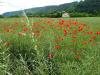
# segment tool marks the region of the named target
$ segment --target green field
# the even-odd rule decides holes
[[[24,17],[20,18],[4,18],[0,19],[0,75],[100,75],[100,17],[93,17],[73,18],[29,18],[29,20],[28,20]]]

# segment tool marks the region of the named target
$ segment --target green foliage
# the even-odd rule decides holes
[[[3,15],[0,15],[0,18],[3,18]]]
[[[28,16],[32,17],[36,16],[45,17],[61,17],[61,13],[60,12],[64,11],[68,12],[72,12],[75,11],[75,8],[78,3],[79,2],[73,2],[71,3],[67,3],[56,6],[55,4],[55,6],[51,6],[41,7],[28,9],[24,10],[27,15]],[[4,16],[8,16],[8,17],[12,16],[16,16],[19,15],[20,17],[23,12],[21,11],[15,11],[13,12],[8,12],[3,14]]]
[[[99,12],[100,14],[100,0],[84,0],[86,1],[81,1],[78,5],[76,10],[80,12],[82,12],[91,13],[95,15],[99,15],[100,17]]]
[[[57,6],[55,5],[56,6],[51,6],[39,7],[35,8],[27,9],[24,10],[27,15],[27,16],[32,17],[37,17],[35,16],[42,17],[52,17],[56,18],[61,17],[63,11],[66,11],[68,13],[72,13],[70,14],[73,18],[74,16],[77,17],[79,16],[80,17],[84,16],[82,17],[86,17],[91,16],[89,17],[94,16],[100,16],[100,0],[83,0],[85,1],[75,2],[62,4]],[[23,16],[21,14],[23,13],[21,9],[20,11],[8,12],[3,14],[4,16],[11,17],[16,17]]]
[[[88,16],[93,17],[93,14],[84,13],[74,12],[75,13],[70,13],[70,16],[73,17],[90,17]]]
[[[100,73],[100,52],[99,48],[100,41],[99,43],[100,36],[98,35],[96,39],[97,40],[94,40],[93,44],[96,44],[96,46],[85,45],[82,49],[80,49],[81,46],[79,42],[81,40],[86,40],[88,39],[83,37],[86,37],[84,36],[82,36],[78,39],[80,39],[77,44],[79,45],[77,46],[75,45],[70,43],[71,38],[68,37],[71,35],[71,33],[69,36],[65,37],[64,41],[56,43],[52,40],[54,40],[58,38],[56,37],[63,36],[62,32],[60,34],[60,31],[62,31],[62,27],[60,30],[59,30],[54,27],[55,28],[51,27],[54,26],[59,27],[57,22],[60,20],[58,19],[51,19],[51,21],[54,20],[56,21],[49,25],[44,23],[46,23],[47,23],[48,19],[43,18],[43,22],[41,19],[42,18],[36,19],[30,18],[30,20],[32,23],[37,22],[35,23],[40,22],[40,25],[35,25],[39,27],[32,29],[40,29],[41,33],[44,35],[39,38],[38,36],[35,41],[34,43],[30,37],[30,30],[28,34],[26,31],[26,35],[22,36],[19,36],[18,33],[25,23],[23,22],[22,24],[21,19],[23,18],[3,18],[5,19],[0,19],[0,41],[0,75],[99,75]],[[64,23],[66,20],[66,23],[70,22],[74,23],[73,22],[77,20],[80,26],[81,21],[82,23],[83,24],[87,24],[87,25],[92,28],[89,30],[98,31],[100,30],[99,23],[100,25],[100,18],[98,17],[91,17],[93,18],[88,17],[86,18],[73,18],[65,20]],[[79,61],[74,59],[74,55],[73,50],[74,48],[79,50],[80,51],[81,51],[81,58]],[[1,29],[6,26],[6,25],[11,27],[13,31],[9,32],[5,32]],[[62,46],[62,48],[58,50],[55,50],[54,45],[55,45],[58,44]],[[48,53],[50,53],[54,54],[54,58],[48,59]],[[9,45],[9,46],[5,46],[5,41],[10,43],[10,45],[9,44],[6,43],[6,45]],[[55,35],[54,35],[50,32],[53,31],[57,34]],[[15,23],[18,22],[18,26],[15,26],[14,23]],[[43,27],[41,30],[42,25],[43,26],[45,26],[44,30]],[[49,39],[46,38],[51,38],[51,40]],[[73,23],[72,26],[74,26]],[[35,40],[35,35],[34,38]],[[36,48],[34,47],[37,46]],[[76,26],[78,26],[77,24]],[[72,27],[71,29],[73,29]],[[93,35],[95,35],[94,33]],[[45,22],[44,21],[45,19]]]
[[[58,18],[62,16],[62,13],[60,12],[54,11],[56,12],[54,12],[47,14],[47,17],[56,18]]]

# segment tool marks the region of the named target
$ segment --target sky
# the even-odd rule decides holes
[[[39,7],[51,5],[57,5],[65,3],[69,3],[75,1],[80,1],[78,0],[0,0],[0,14],[2,14],[6,12],[19,10],[24,9],[30,8]]]

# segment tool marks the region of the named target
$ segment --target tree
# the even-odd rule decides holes
[[[2,14],[1,16],[0,14],[0,18],[3,18]]]
[[[96,14],[100,13],[100,0],[83,0],[85,1],[80,1],[79,5],[77,6],[77,10],[80,12],[85,12],[94,14],[98,15]]]

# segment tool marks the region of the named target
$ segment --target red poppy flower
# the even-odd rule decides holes
[[[73,32],[73,34],[77,34],[77,30],[73,30],[72,34]]]
[[[62,37],[58,37],[58,38],[53,41],[55,42],[59,42],[64,40],[64,38]]]
[[[28,28],[23,28],[23,31],[26,32],[28,31]]]
[[[80,60],[81,56],[80,58],[80,55],[76,55],[75,58],[75,59]]]
[[[58,37],[59,42],[60,41],[63,41],[65,39],[62,37]]]
[[[82,31],[84,26],[85,25],[81,25],[78,27],[78,31]]]
[[[75,35],[73,36],[71,37],[73,38],[77,38],[77,36]]]
[[[48,56],[49,59],[52,59],[54,57],[53,54],[49,53]]]
[[[76,26],[78,23],[79,22],[74,21],[73,24],[74,25]]]
[[[70,29],[71,27],[71,25],[69,24],[67,24],[67,28]]]
[[[85,45],[87,44],[87,41],[83,41],[82,44]]]
[[[91,31],[92,32],[87,32],[87,34],[91,34],[90,35],[94,33]]]
[[[65,21],[63,20],[62,20],[58,22],[60,23],[58,24],[63,25]]]
[[[5,32],[9,32],[12,31],[8,28],[5,28],[4,30]]]
[[[15,24],[15,26],[18,26],[19,25],[17,21]]]
[[[97,35],[100,35],[100,32],[96,32]]]
[[[62,47],[60,45],[56,45],[55,48],[56,49],[60,49]]]
[[[88,40],[91,42],[94,40],[92,39]]]
[[[65,29],[63,31],[65,37],[67,34],[67,30]]]
[[[39,30],[35,30],[37,31],[34,31],[34,35],[37,37],[38,37],[42,34],[41,33]]]
[[[78,40],[71,40],[72,43],[73,41],[73,43],[77,41]]]
[[[91,39],[96,39],[96,36],[92,36]]]

